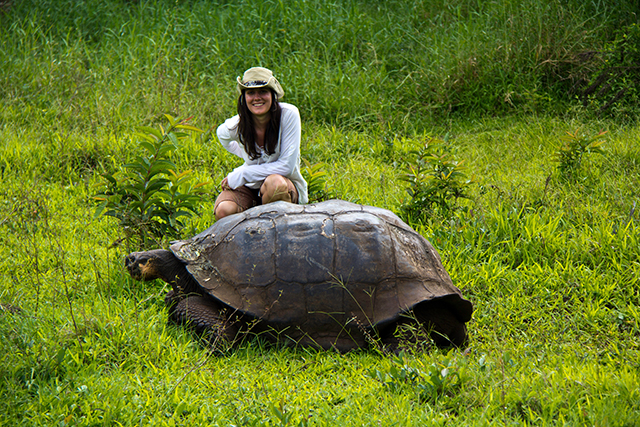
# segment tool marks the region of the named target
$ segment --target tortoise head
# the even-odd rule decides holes
[[[184,263],[177,258],[171,251],[162,249],[140,252],[134,252],[128,255],[125,260],[125,266],[133,279],[144,281],[148,281],[159,278],[170,284],[175,292],[199,292],[199,286],[197,282],[187,270]]]
[[[135,252],[128,255],[125,260],[125,266],[133,279],[147,281],[159,278],[165,279],[166,275],[165,273],[168,261],[167,256],[167,251],[173,258],[173,256],[169,251],[163,250],[151,250],[153,251]]]

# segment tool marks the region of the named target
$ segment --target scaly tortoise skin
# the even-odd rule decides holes
[[[464,346],[467,340],[466,323],[472,318],[472,304],[464,298],[443,267],[439,255],[429,242],[388,210],[336,200],[303,205],[280,202],[259,206],[217,221],[212,227],[188,240],[175,242],[170,249],[131,253],[127,258],[126,265],[132,277],[139,280],[161,278],[172,285],[173,290],[167,296],[171,320],[181,324],[189,324],[199,332],[214,332],[215,337],[233,340],[240,331],[252,330],[274,341],[345,351],[369,345],[373,337],[392,346],[397,344],[394,332],[399,324],[416,323],[430,331],[431,337],[438,346]]]

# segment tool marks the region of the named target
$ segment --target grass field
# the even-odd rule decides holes
[[[303,1],[177,2],[163,1],[31,1],[0,3],[0,239],[4,255],[0,260],[0,426],[116,425],[327,426],[521,425],[640,426],[640,254],[639,211],[640,165],[637,87],[632,73],[607,80],[610,88],[626,89],[621,99],[603,89],[587,93],[614,57],[621,70],[639,55],[637,1],[617,4],[542,1],[512,2]],[[436,246],[453,281],[475,305],[467,350],[414,351],[397,358],[372,350],[340,354],[309,349],[271,347],[258,340],[221,354],[209,351],[188,332],[167,323],[164,282],[133,282],[123,269],[122,258],[137,247],[115,219],[94,214],[102,174],[117,171],[140,155],[135,126],[160,127],[166,114],[188,118],[206,132],[190,134],[172,155],[173,163],[207,185],[196,214],[179,231],[186,238],[214,222],[212,208],[221,179],[239,163],[218,144],[212,129],[234,113],[235,77],[254,64],[272,68],[287,91],[284,100],[300,107],[303,123],[302,157],[326,171],[325,195],[402,212],[411,199],[403,176],[430,138],[442,139],[447,157],[463,164],[468,198],[448,199],[450,209],[424,210],[406,220]],[[587,137],[601,133],[603,153],[585,152],[580,164],[564,171],[556,156],[568,132]]]

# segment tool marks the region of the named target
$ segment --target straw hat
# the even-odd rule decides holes
[[[280,100],[284,95],[284,91],[279,83],[270,70],[262,67],[254,67],[245,71],[243,77],[237,76],[237,84],[238,82],[237,90],[241,93],[243,89],[256,89],[266,87],[273,89]]]

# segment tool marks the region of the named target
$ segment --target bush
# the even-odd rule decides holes
[[[322,162],[316,163],[312,165],[308,160],[304,159],[303,160],[304,165],[302,169],[302,173],[308,185],[308,193],[309,203],[319,202],[330,199],[335,197],[334,193],[327,189],[326,177],[328,173],[324,170],[325,164]]]
[[[562,139],[563,143],[556,153],[556,160],[558,163],[558,168],[561,174],[566,177],[574,176],[581,168],[584,155],[588,153],[592,153],[605,154],[601,146],[605,141],[600,138],[607,132],[603,131],[595,135],[587,136],[580,134],[578,129],[574,133],[568,132]]]
[[[474,181],[467,177],[462,161],[455,160],[450,153],[445,142],[438,139],[429,139],[418,153],[416,161],[408,166],[406,172],[402,178],[410,183],[408,191],[410,199],[404,201],[401,207],[401,213],[405,221],[416,220],[425,220],[434,215],[439,214],[446,217],[450,216],[457,204],[458,198],[468,198],[467,190]]]
[[[128,241],[133,238],[146,249],[150,243],[157,246],[163,239],[176,238],[180,236],[180,229],[183,225],[181,218],[196,213],[196,206],[199,201],[203,186],[207,184],[203,182],[195,184],[191,183],[190,171],[177,172],[177,166],[170,160],[171,153],[178,149],[180,140],[188,136],[184,131],[202,132],[202,130],[187,124],[189,119],[176,119],[169,115],[164,115],[170,124],[166,131],[161,125],[159,130],[149,127],[140,127],[137,135],[140,139],[138,147],[144,154],[138,156],[136,160],[121,167],[113,174],[106,172],[101,175],[106,180],[100,184],[101,193],[93,197],[99,203],[94,216],[106,215],[118,219]]]

